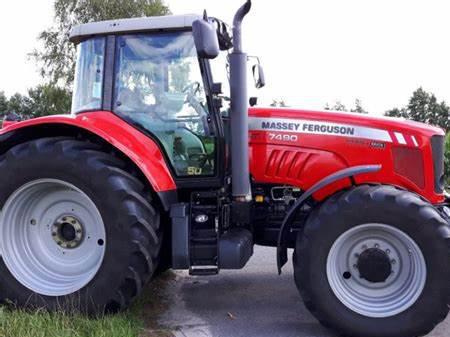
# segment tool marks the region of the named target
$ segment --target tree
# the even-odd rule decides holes
[[[56,114],[69,113],[71,106],[71,93],[65,89],[61,88],[48,84],[46,85],[41,85],[35,88],[28,91],[30,102],[30,109],[32,113],[32,117],[39,117],[47,115],[52,115]]]
[[[401,109],[397,108],[387,111],[385,115],[393,117],[401,117],[421,122],[438,126],[446,130],[450,130],[450,107],[448,107],[444,101],[439,103],[435,95],[426,91],[422,88],[418,88],[412,95],[407,106]]]
[[[368,114],[368,111],[367,111],[363,108],[362,103],[360,99],[356,99],[355,102],[355,106],[350,111],[352,112],[364,114]]]
[[[32,117],[31,100],[27,97],[18,93],[17,93],[10,97],[8,101],[8,107],[7,109],[8,113],[13,113],[17,114],[20,118],[25,119]]]
[[[1,91],[0,94],[0,118],[3,118],[8,112],[8,100],[3,91]]]
[[[335,101],[334,105],[330,107],[331,106],[327,103],[325,107],[325,110],[336,111],[348,111],[346,107],[341,101],[337,100],[338,101]]]
[[[324,108],[325,110],[338,111],[348,111],[356,113],[360,113],[367,114],[368,112],[363,108],[362,103],[360,99],[355,99],[355,103],[354,107],[349,110],[347,108],[340,100],[336,100],[333,106],[331,106],[327,103]]]
[[[28,90],[28,96],[17,93],[8,99],[3,92],[0,92],[0,118],[4,118],[7,114],[12,113],[16,114],[20,119],[27,119],[49,115],[66,113],[70,111],[71,101],[71,93],[64,89],[49,84],[37,86],[38,87]]]
[[[405,108],[399,109],[400,108],[395,108],[391,110],[390,110],[385,113],[385,115],[391,117],[404,118],[408,118],[408,113],[406,109]]]
[[[74,25],[97,21],[123,18],[165,15],[170,13],[169,8],[165,5],[163,0],[55,0],[54,8],[55,12],[54,23],[53,27],[39,34],[38,39],[42,44],[42,49],[34,50],[31,55],[37,61],[40,66],[40,74],[52,84],[57,84],[68,87],[73,83],[74,75],[76,48],[68,39],[70,31]]]
[[[288,107],[288,106],[285,101],[284,99],[273,99],[271,104],[269,105],[272,107]]]

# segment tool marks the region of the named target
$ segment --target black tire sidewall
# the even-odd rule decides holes
[[[413,336],[427,332],[428,327],[434,327],[437,317],[442,316],[445,309],[450,287],[449,252],[447,244],[433,224],[429,223],[435,210],[430,206],[425,206],[423,201],[416,196],[408,192],[409,196],[417,202],[406,208],[394,200],[398,197],[398,191],[393,192],[389,189],[392,194],[392,198],[383,198],[372,200],[366,200],[356,195],[357,200],[343,196],[330,201],[321,206],[330,208],[318,211],[312,214],[306,225],[305,236],[297,241],[296,251],[302,253],[298,255],[295,277],[300,292],[304,294],[317,313],[318,318],[326,325],[331,325],[341,332],[354,336]],[[417,301],[407,310],[394,316],[382,319],[365,317],[347,308],[334,294],[329,284],[326,269],[328,255],[333,244],[343,233],[359,225],[370,223],[386,224],[401,230],[414,240],[421,250],[427,266],[427,278],[425,288]]]
[[[53,310],[64,309],[68,304],[87,312],[98,312],[100,308],[108,305],[107,301],[118,296],[116,292],[127,271],[124,267],[129,265],[129,253],[132,240],[123,217],[122,201],[119,194],[112,190],[107,175],[100,162],[89,163],[90,159],[77,156],[75,151],[74,156],[64,154],[64,151],[50,151],[28,152],[26,158],[14,157],[7,158],[0,167],[1,186],[0,193],[0,205],[4,205],[6,201],[13,192],[28,182],[39,179],[58,179],[73,185],[82,191],[93,201],[101,215],[105,228],[106,236],[104,257],[101,265],[95,276],[88,284],[78,291],[70,295],[57,297],[39,295],[19,283],[9,271],[1,258],[0,261],[0,294],[3,299],[13,299],[17,305],[31,307],[43,307]]]

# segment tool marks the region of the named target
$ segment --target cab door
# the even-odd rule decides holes
[[[156,139],[163,151],[176,177],[181,179],[192,177],[213,177],[217,175],[217,138],[208,103],[204,72],[198,59],[191,32],[167,32],[161,33],[126,35],[116,37],[115,66],[115,85],[113,99],[113,111],[117,114]]]

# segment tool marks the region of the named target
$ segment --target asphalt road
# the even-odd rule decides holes
[[[275,252],[273,248],[267,248],[257,247],[255,253],[246,268],[240,271],[222,271],[218,276],[196,277],[189,277],[187,273],[177,272],[177,277],[171,283],[166,291],[170,299],[169,308],[160,318],[160,324],[170,328],[175,336],[190,337],[320,337],[336,337],[333,333],[322,327],[311,315],[304,306],[294,283],[291,262],[286,265],[281,276],[276,274]],[[450,317],[431,333],[428,337],[450,337]]]

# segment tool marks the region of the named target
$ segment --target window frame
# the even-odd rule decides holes
[[[103,57],[103,63],[102,76],[101,85],[102,91],[100,97],[100,103],[98,108],[82,109],[74,111],[73,106],[73,101],[76,94],[75,85],[77,85],[77,78],[78,74],[77,73],[78,69],[75,69],[75,77],[73,83],[73,89],[71,107],[71,113],[76,115],[81,113],[98,111],[103,109],[104,99],[104,86],[106,82],[107,61],[106,57],[108,57],[106,53],[108,44],[107,36],[103,36],[99,35],[101,36],[96,36],[92,38],[81,41],[77,46],[77,55],[76,59],[78,63],[78,50],[83,42],[91,40],[98,40],[102,39],[104,44]]]

